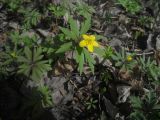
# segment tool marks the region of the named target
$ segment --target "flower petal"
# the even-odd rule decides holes
[[[82,35],[83,39],[86,39],[84,40],[89,39],[90,39],[89,35],[84,34]]]
[[[128,62],[132,61],[133,57],[132,59],[132,56],[128,55],[130,56],[127,56],[127,60]]]
[[[89,52],[93,52],[93,45],[88,45],[87,47]]]
[[[85,47],[87,44],[88,43],[84,40],[82,40],[81,42],[80,40],[79,46],[81,47]]]
[[[93,35],[91,35],[89,36],[92,41],[95,41],[96,39],[97,38]]]
[[[99,47],[99,46],[98,42],[94,41],[93,42],[93,46],[98,47]]]

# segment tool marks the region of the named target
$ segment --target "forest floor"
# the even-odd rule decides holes
[[[160,30],[160,2],[157,0],[82,0],[0,0],[0,120],[160,120]]]

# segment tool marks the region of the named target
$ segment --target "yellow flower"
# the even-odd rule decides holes
[[[14,58],[18,57],[17,56],[15,52],[12,52],[10,55]]]
[[[86,34],[82,35],[83,39],[80,41],[79,46],[82,47],[87,47],[87,48],[89,52],[93,52],[94,48],[95,47],[99,47],[99,45],[97,41],[96,43],[96,39],[94,35],[87,35]]]
[[[132,56],[128,55],[126,59],[127,59],[128,62],[132,61],[133,57],[132,59]]]

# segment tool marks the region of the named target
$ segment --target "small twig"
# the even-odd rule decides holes
[[[101,112],[102,110],[101,105],[100,102],[101,104],[100,97],[101,97],[99,93],[99,108]]]
[[[71,80],[69,80],[72,85],[77,89],[78,89],[77,85]]]
[[[154,54],[154,51],[149,52],[145,53],[146,52],[142,53],[137,53],[136,56],[149,55]]]

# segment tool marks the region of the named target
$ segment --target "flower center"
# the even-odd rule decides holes
[[[93,41],[91,39],[87,39],[87,42],[86,40],[87,45],[92,45]]]

